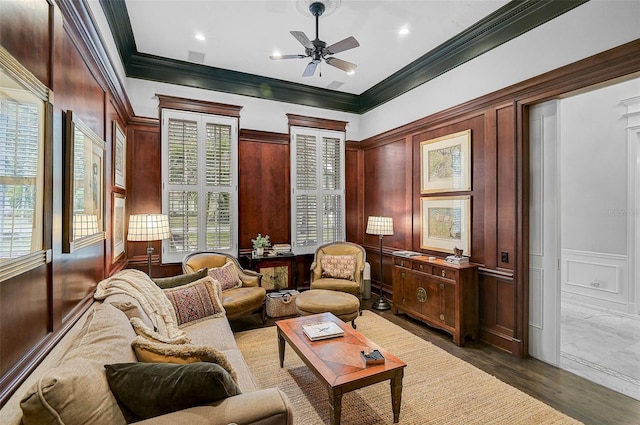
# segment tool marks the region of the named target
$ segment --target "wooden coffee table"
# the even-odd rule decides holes
[[[330,415],[330,424],[340,424],[342,395],[347,392],[386,380],[390,380],[392,405],[394,422],[398,422],[400,412],[403,374],[406,364],[330,313],[318,314],[276,321],[278,337],[280,368],[284,363],[285,340],[304,362],[327,387],[329,393]],[[344,336],[312,342],[303,332],[302,325],[328,321],[336,322],[344,331]],[[385,364],[365,366],[360,354],[362,350],[366,352],[377,348],[385,358]]]

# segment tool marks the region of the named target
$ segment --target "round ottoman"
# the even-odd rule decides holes
[[[359,313],[360,302],[356,296],[344,292],[321,289],[313,289],[300,293],[295,300],[297,313],[302,316],[327,312],[330,312],[345,322],[351,321],[354,329],[356,328],[355,320]]]

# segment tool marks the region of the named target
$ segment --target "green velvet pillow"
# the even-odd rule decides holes
[[[163,289],[167,289],[185,285],[196,281],[204,277],[208,276],[208,270],[206,267],[195,272],[187,274],[179,275],[171,277],[159,278],[154,278],[152,279],[156,285]]]
[[[205,362],[197,362],[188,364],[154,363],[126,363],[105,365],[107,379],[112,392],[121,405],[127,409],[140,420],[195,406],[205,405],[218,400],[242,393],[229,373],[218,364]]]

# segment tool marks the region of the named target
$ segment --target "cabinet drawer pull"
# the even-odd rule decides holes
[[[403,268],[405,266],[404,263],[404,262],[405,261],[401,260],[400,264]]]
[[[443,269],[441,273],[442,277],[446,277],[446,271],[444,270]]]
[[[422,265],[419,266],[421,270],[425,267]]]
[[[440,289],[444,289],[444,284],[441,283],[439,286],[440,286]]]
[[[419,302],[425,302],[427,299],[427,294],[425,289],[421,287],[417,289],[417,298]]]
[[[440,314],[440,320],[444,321],[445,317],[443,314]]]
[[[405,278],[405,272],[402,272],[401,274],[402,278]]]

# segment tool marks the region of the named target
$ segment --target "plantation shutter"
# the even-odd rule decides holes
[[[292,215],[294,219],[292,223],[293,249],[296,254],[313,253],[322,243],[345,240],[344,215],[344,134],[333,132],[306,128],[292,127]]]
[[[42,229],[43,169],[43,157],[42,153],[43,135],[41,124],[44,113],[42,101],[24,91],[8,89],[0,92],[0,164],[0,261],[16,258],[41,249],[43,240]],[[34,100],[19,100],[26,97],[34,97]]]
[[[163,109],[163,152],[166,156],[163,174],[163,209],[169,216],[172,238],[163,242],[163,248],[167,245],[163,257],[163,262],[181,261],[185,254],[195,251],[214,250],[235,255],[237,248],[237,160],[237,121],[231,118],[202,114],[175,111]]]

